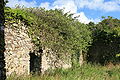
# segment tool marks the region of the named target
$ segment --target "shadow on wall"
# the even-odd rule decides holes
[[[4,0],[0,0],[0,80],[5,80],[6,78],[6,73],[5,66],[5,62],[4,58],[6,57],[4,57],[5,45],[4,32],[4,20],[5,22],[4,13]]]

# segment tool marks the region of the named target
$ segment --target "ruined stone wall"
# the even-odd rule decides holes
[[[6,75],[16,74],[20,75],[25,74],[29,74],[30,71],[29,66],[30,68],[30,64],[29,62],[30,58],[29,54],[31,50],[32,51],[33,44],[31,43],[31,39],[29,37],[27,33],[27,30],[26,25],[25,25],[21,22],[20,21],[17,23],[11,23],[9,22],[5,23],[5,48],[6,49],[4,53],[5,57],[5,61],[6,67],[5,65],[6,71]]]
[[[52,50],[48,48],[44,48],[43,51],[42,55],[41,59],[42,57],[41,62],[42,60],[41,65],[41,71],[43,74],[46,70],[50,69],[61,68],[70,68],[72,66],[71,63],[71,56],[69,55],[63,56],[62,58],[58,58],[58,57]]]
[[[70,56],[63,56],[67,59],[66,60],[58,59],[57,57],[51,49],[45,48],[43,50],[41,57],[37,57],[34,52],[33,47],[34,49],[34,44],[30,41],[32,41],[30,37],[28,36],[27,32],[28,30],[26,25],[20,21],[17,22],[17,23],[13,21],[9,21],[5,23],[5,30],[4,28],[5,34],[4,33],[5,37],[5,50],[4,54],[5,58],[5,64],[6,74],[7,76],[13,74],[21,75],[26,74],[30,74],[30,71],[34,70],[33,71],[41,69],[40,72],[44,73],[45,71],[49,69],[62,68],[67,68],[71,67],[71,60]],[[31,57],[30,54],[33,54],[34,56],[35,57]],[[40,69],[35,69],[38,68]],[[36,59],[33,59],[34,58]],[[41,59],[38,59],[39,58]],[[38,62],[39,61],[41,62]],[[40,63],[42,64],[39,64]]]

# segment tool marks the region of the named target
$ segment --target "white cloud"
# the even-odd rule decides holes
[[[76,13],[77,11],[77,7],[74,2],[73,0],[56,0],[52,3],[54,4],[49,5],[51,4],[48,2],[41,3],[39,7],[41,7],[45,8],[49,10],[50,9],[64,9],[65,14],[66,13],[68,12],[72,13]]]
[[[5,6],[14,7],[17,5],[23,6],[26,7],[37,7],[37,5],[36,1],[26,2],[28,1],[22,0],[7,0],[10,2],[6,4],[8,5]]]
[[[60,9],[64,9],[64,13],[71,12],[69,13],[74,13],[74,16],[73,17],[80,15],[81,16],[77,18],[81,23],[85,23],[86,24],[90,22],[91,21],[95,21],[91,19],[89,19],[85,16],[84,12],[82,12],[78,13],[77,10],[78,10],[77,6],[74,1],[75,0],[57,0],[52,3],[54,4],[49,5],[51,4],[47,2],[43,3],[40,4],[40,7],[43,7],[49,10],[50,9],[57,9],[55,8]]]
[[[77,19],[82,23],[89,24],[87,23],[92,22],[96,23],[100,22],[100,19],[98,18],[95,19],[91,19],[87,18],[84,12],[79,12],[81,13],[76,13],[73,17],[79,16],[79,17],[75,19]]]
[[[63,9],[64,7],[64,12],[69,12],[70,11],[72,13],[76,13],[77,11],[77,7],[74,2],[74,0],[56,0],[53,4],[54,8],[56,8]]]
[[[48,2],[43,2],[45,3],[41,3],[39,7],[42,7],[48,10],[52,8],[50,8],[50,3]]]
[[[72,17],[79,16],[77,19],[82,23],[85,23],[86,24],[90,22],[91,21],[93,21],[89,19],[85,16],[84,12],[79,12],[81,13],[77,13]]]
[[[103,10],[110,12],[108,11],[120,11],[120,5],[116,2],[110,1],[112,2],[108,2],[104,3],[103,8],[102,6]]]
[[[105,2],[105,0],[75,0],[75,2],[78,8],[87,8],[95,10],[100,10],[108,12],[113,11],[120,11],[120,0],[113,0]]]

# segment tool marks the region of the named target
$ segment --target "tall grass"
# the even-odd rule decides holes
[[[40,76],[36,75],[31,76],[27,76],[21,77],[23,76],[17,77],[13,76],[8,78],[7,80],[120,80],[120,65],[113,66],[113,65],[104,66],[96,65],[86,64],[80,67],[76,67],[67,69],[63,69],[49,70],[43,75]]]

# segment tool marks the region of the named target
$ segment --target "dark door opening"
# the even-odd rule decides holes
[[[31,74],[40,74],[41,72],[41,55],[39,56],[35,55],[35,53],[30,53],[30,70]]]

